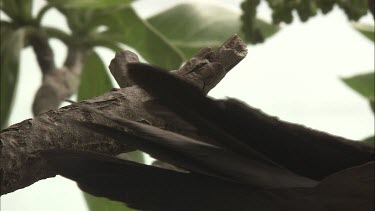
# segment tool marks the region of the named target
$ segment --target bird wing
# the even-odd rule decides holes
[[[123,160],[113,157],[91,152],[75,150],[65,150],[59,149],[42,152],[47,161],[57,172],[63,176],[76,181],[82,190],[99,197],[104,197],[114,200],[124,202],[130,207],[142,210],[171,211],[200,211],[215,210],[219,211],[230,210],[249,210],[252,208],[257,208],[254,210],[273,210],[277,207],[271,203],[271,197],[265,197],[262,192],[258,197],[252,197],[247,186],[229,182],[211,177],[190,173],[183,173],[140,164],[131,161]]]
[[[244,156],[222,147],[206,143],[175,133],[144,124],[122,118],[87,107],[81,106],[82,109],[88,109],[92,114],[113,122],[112,126],[118,124],[118,127],[111,127],[98,123],[83,122],[72,120],[71,121],[76,124],[112,138],[113,139],[129,146],[145,152],[157,159],[177,166],[192,172],[203,174],[220,178],[257,187],[268,188],[291,187],[311,187],[316,185],[315,181],[295,174],[284,168]]]
[[[128,65],[129,75],[133,81],[155,98],[159,103],[168,108],[186,121],[194,126],[204,134],[212,137],[219,145],[255,160],[281,165],[298,174],[316,180],[320,180],[335,172],[374,160],[374,147],[366,146],[343,138],[306,128],[300,125],[282,122],[276,118],[268,116],[257,110],[237,100],[232,99],[224,100],[214,100],[204,95],[201,90],[190,84],[175,74],[171,74],[160,68],[147,65],[134,63]]]
[[[354,210],[350,204],[352,199],[363,211],[373,207],[373,201],[369,199],[373,194],[373,189],[367,187],[374,185],[374,176],[368,171],[373,171],[373,163],[339,172],[325,179],[315,187],[316,182],[299,176],[278,165],[280,163],[284,166],[297,159],[302,159],[307,165],[316,166],[312,171],[320,171],[318,164],[325,165],[322,160],[313,161],[319,154],[304,157],[297,147],[287,147],[285,151],[276,149],[272,144],[282,147],[277,138],[269,134],[274,131],[261,129],[272,125],[266,121],[263,126],[251,125],[246,124],[253,118],[264,118],[252,114],[245,105],[236,101],[216,101],[206,97],[197,89],[177,77],[157,68],[141,64],[129,66],[129,74],[135,82],[156,98],[159,102],[173,111],[198,129],[214,138],[217,144],[207,143],[147,125],[124,119],[89,108],[82,107],[89,110],[94,114],[116,123],[117,127],[112,128],[98,123],[78,122],[74,120],[77,124],[109,136],[116,140],[146,152],[163,161],[174,164],[190,171],[188,174],[135,163],[95,153],[72,150],[54,150],[42,152],[50,164],[60,174],[78,182],[82,189],[96,196],[101,196],[126,203],[132,207],[144,210],[170,211],[175,210],[253,210],[257,211],[280,210],[303,211],[322,210]],[[308,146],[300,146],[305,150],[317,150],[326,157],[338,145],[335,159],[344,155],[341,151],[349,152],[355,162],[343,164],[338,161],[340,167],[369,159],[373,160],[373,152],[344,141],[329,141],[322,143],[330,146],[325,148],[309,139],[303,143]],[[308,176],[320,178],[334,169],[329,167],[317,176],[309,172],[303,172]],[[253,138],[246,138],[252,134],[264,141],[253,142]],[[291,168],[297,171],[302,168],[302,161]],[[297,144],[297,139],[280,143]],[[272,139],[265,142],[263,136]],[[287,134],[281,139],[288,138]],[[288,159],[281,159],[285,155]],[[271,145],[268,149],[266,143]]]
[[[53,169],[63,176],[78,182],[80,188],[93,195],[123,202],[135,209],[155,211],[199,211],[214,210],[218,211],[235,210],[270,211],[276,210],[285,211],[327,211],[334,210],[353,211],[360,210],[367,211],[374,210],[374,162],[344,170],[334,174],[321,181],[318,186],[311,188],[294,188],[260,189],[199,174],[191,173],[183,173],[140,164],[96,153],[71,149],[59,149],[41,152]]]

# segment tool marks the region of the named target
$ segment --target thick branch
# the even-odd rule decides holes
[[[0,133],[0,139],[1,161],[0,165],[1,181],[1,194],[8,193],[25,187],[39,180],[56,175],[51,171],[40,156],[39,151],[42,150],[58,148],[71,148],[95,151],[112,155],[131,150],[128,147],[119,145],[108,138],[76,128],[66,122],[66,118],[73,118],[79,120],[91,122],[97,121],[94,116],[87,112],[81,110],[75,106],[69,106],[56,110],[52,110],[45,113],[41,114],[33,119],[29,119],[14,125],[4,130]],[[207,92],[216,85],[226,73],[246,56],[246,46],[237,36],[233,36],[232,38],[216,51],[205,49],[200,52],[176,73],[192,83],[200,87],[203,91]],[[165,129],[170,129],[166,122],[147,113],[143,107],[143,102],[149,99],[146,93],[136,86],[132,86],[118,90],[113,90],[99,97],[93,98],[89,100],[81,102],[82,104],[129,119],[140,122],[146,122],[154,126]],[[185,128],[173,128],[174,131],[178,130],[183,131]],[[126,72],[126,70],[119,70],[119,72]],[[110,121],[105,124],[111,126]],[[115,59],[122,57],[116,56]]]

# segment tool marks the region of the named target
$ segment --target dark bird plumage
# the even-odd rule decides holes
[[[153,102],[147,106],[151,113],[156,102],[175,113],[202,133],[215,141],[209,143],[143,124],[124,119],[83,106],[82,108],[110,121],[119,127],[112,128],[98,123],[81,122],[70,119],[72,123],[108,136],[131,147],[144,151],[159,160],[172,164],[188,171],[184,173],[136,163],[95,153],[75,150],[50,150],[42,153],[59,174],[78,182],[80,188],[89,193],[123,202],[132,207],[143,210],[183,211],[192,210],[253,210],[257,211],[278,210],[374,210],[374,155],[373,148],[297,125],[283,122],[265,115],[239,101],[233,99],[223,100],[214,100],[205,96],[200,90],[177,76],[158,68],[143,64],[129,64],[128,69],[130,78],[153,97]]]

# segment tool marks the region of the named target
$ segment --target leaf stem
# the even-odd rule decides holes
[[[45,14],[49,9],[53,8],[53,6],[49,4],[48,4],[44,6],[43,6],[38,13],[35,19],[37,24],[40,25],[41,25],[42,18],[43,18]]]

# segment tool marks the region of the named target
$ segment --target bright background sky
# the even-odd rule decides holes
[[[341,10],[336,9],[327,16],[319,15],[311,19],[306,23],[301,23],[296,17],[293,24],[284,26],[282,30],[263,44],[254,46],[248,46],[249,50],[247,57],[228,74],[217,87],[208,94],[216,98],[232,97],[240,99],[255,107],[259,108],[271,115],[277,116],[284,120],[298,123],[333,134],[353,139],[362,139],[374,133],[374,117],[366,100],[347,87],[340,81],[340,77],[349,76],[369,71],[374,69],[374,45],[352,28],[346,17]],[[1,211],[86,211],[87,209],[81,193],[74,183],[61,177],[57,177],[40,181],[29,187],[1,197]],[[41,74],[31,49],[27,48],[22,52],[21,63],[21,69],[14,109],[10,120],[12,124],[32,117],[31,106],[35,94],[41,82]],[[147,17],[163,9],[185,1],[157,0],[138,0],[134,5],[140,16]],[[45,24],[58,26],[67,29],[65,21],[56,11],[50,11],[44,20]],[[57,64],[62,64],[66,54],[65,45],[53,39],[51,43],[55,51]],[[217,0],[222,4],[239,12],[240,0]],[[266,20],[270,20],[270,11],[264,2],[258,11],[258,16]],[[97,49],[106,64],[114,57],[114,53],[104,49]],[[36,0],[35,11],[45,3],[41,0]],[[372,18],[369,14],[361,22],[373,23]]]

